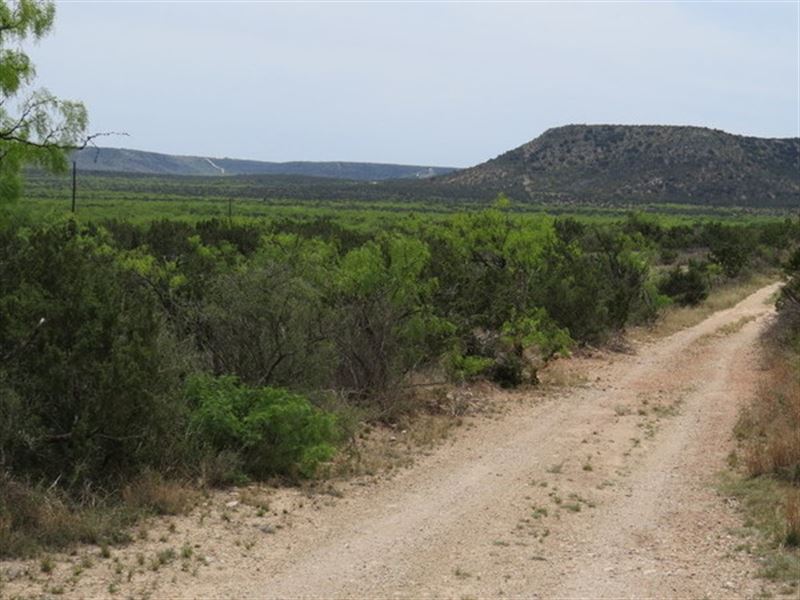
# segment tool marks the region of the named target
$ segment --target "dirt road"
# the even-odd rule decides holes
[[[638,345],[633,353],[567,361],[584,373],[585,383],[554,392],[524,396],[498,419],[481,419],[412,467],[377,485],[349,487],[343,498],[313,507],[301,506],[284,529],[267,531],[256,519],[237,525],[240,538],[246,541],[245,531],[261,535],[257,543],[225,552],[218,525],[198,526],[195,516],[178,523],[177,532],[209,555],[209,564],[193,576],[183,572],[154,579],[148,590],[154,597],[352,598],[635,597],[726,598],[755,596],[764,584],[754,576],[756,566],[749,556],[734,550],[741,541],[728,534],[740,519],[714,490],[713,481],[732,447],[731,434],[740,406],[751,397],[759,380],[758,335],[773,309],[766,301],[777,288],[771,285],[694,327],[655,342]]]
[[[196,596],[414,598],[441,597],[717,597],[752,596],[760,587],[750,558],[732,551],[737,542],[727,531],[738,524],[736,515],[713,490],[713,477],[725,464],[738,408],[751,397],[758,379],[757,334],[773,310],[765,301],[777,288],[769,286],[697,326],[624,355],[587,366],[591,383],[535,405],[522,404],[498,421],[483,423],[390,481],[362,490],[274,538],[275,544],[201,579],[194,587],[180,591]]]

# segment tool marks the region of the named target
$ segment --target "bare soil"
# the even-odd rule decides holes
[[[736,549],[741,542],[731,531],[741,524],[734,505],[715,492],[715,475],[725,467],[738,410],[753,396],[761,376],[757,336],[774,311],[766,301],[778,286],[771,285],[696,325],[665,338],[635,343],[630,351],[557,361],[547,376],[570,384],[497,396],[506,405],[501,414],[472,418],[443,444],[387,478],[361,478],[323,488],[314,495],[298,490],[249,489],[213,495],[190,515],[147,523],[147,537],[104,558],[94,549],[56,558],[52,573],[40,573],[36,562],[9,562],[0,565],[1,596],[55,594],[71,597],[105,596],[311,598],[464,598],[507,597],[634,598],[649,597],[712,598],[754,597],[765,590],[754,558]]]

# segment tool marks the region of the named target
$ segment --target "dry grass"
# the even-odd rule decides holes
[[[453,428],[461,425],[461,419],[441,414],[423,413],[402,417],[394,426],[379,424],[364,426],[363,430],[343,452],[335,460],[330,475],[337,477],[377,476],[413,465],[415,454],[423,450],[433,448],[447,438]]]
[[[717,329],[715,333],[718,335],[723,336],[731,335],[742,330],[744,326],[756,319],[755,315],[742,317],[735,322],[724,325]]]
[[[746,325],[757,318],[753,315],[741,317],[741,318],[734,322],[721,326],[713,332],[704,334],[698,337],[693,343],[697,345],[704,345],[709,344],[718,339],[725,336],[732,335],[740,331]]]
[[[730,476],[724,484],[725,491],[739,498],[745,514],[745,525],[761,533],[763,540],[759,547],[766,577],[790,582],[795,586],[800,585],[800,467],[800,312],[793,315],[784,311],[764,335],[765,347],[765,382],[750,405],[741,414],[735,433],[740,445],[741,462],[735,454],[731,464],[742,463],[744,475]]]
[[[706,300],[699,305],[687,307],[675,306],[668,307],[654,325],[648,328],[642,328],[633,332],[633,338],[656,337],[664,337],[686,328],[696,325],[718,311],[730,308],[757,290],[778,280],[778,273],[754,274],[743,280],[729,283],[714,289]]]
[[[107,546],[131,541],[130,529],[142,516],[154,514],[177,514],[187,512],[194,504],[199,493],[184,484],[165,480],[157,474],[146,474],[123,488],[122,499],[94,493],[75,499],[56,488],[47,488],[17,480],[5,475],[0,475],[0,557],[27,557],[36,555],[45,549],[64,549],[78,543],[96,544],[108,551]]]
[[[64,548],[76,543],[109,544],[123,543],[130,540],[127,529],[137,518],[135,512],[119,506],[108,505],[100,501],[87,502],[85,506],[77,506],[58,492],[11,479],[6,476],[0,476],[0,557],[23,557],[37,555],[43,548],[54,549]]]
[[[770,367],[767,373],[769,384],[763,387],[755,400],[743,413],[737,426],[737,436],[743,443],[744,463],[750,476],[772,475],[785,480],[800,483],[800,381],[798,357],[784,350],[773,350],[768,361]]]
[[[193,507],[197,499],[198,495],[194,489],[180,482],[165,479],[160,474],[153,472],[147,472],[123,488],[122,497],[125,504],[129,507],[160,515],[170,515],[183,514]]]
[[[571,388],[580,386],[584,386],[589,382],[586,376],[571,360],[556,359],[546,365],[546,367],[539,372],[540,385],[545,387],[560,388]]]

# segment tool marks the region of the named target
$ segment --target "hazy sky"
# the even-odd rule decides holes
[[[92,131],[123,130],[131,137],[103,140],[104,144],[172,153],[276,160],[345,160],[465,166],[481,162],[533,138],[548,128],[569,123],[692,124],[759,136],[784,137],[800,135],[800,5],[796,2],[449,3],[321,3],[109,2],[58,2],[55,31],[31,49],[41,84],[62,97],[83,100],[89,109]]]

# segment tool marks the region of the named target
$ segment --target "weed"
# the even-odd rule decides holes
[[[784,512],[785,512],[786,532],[784,538],[785,544],[790,547],[800,547],[800,491],[795,490],[787,493],[786,496]]]
[[[653,413],[659,418],[673,417],[678,415],[681,403],[680,401],[676,401],[667,405],[654,405],[652,409]]]
[[[159,563],[163,565],[167,564],[175,560],[177,556],[176,551],[172,548],[168,548],[158,552],[156,557]]]
[[[155,556],[149,565],[150,571],[158,571],[162,567],[174,561],[177,557],[176,551],[172,548],[167,548],[157,552]]]
[[[533,518],[538,519],[548,516],[548,511],[546,508],[542,507],[538,507],[534,509],[532,514]]]
[[[53,560],[50,556],[44,556],[40,561],[40,569],[42,573],[50,574],[54,570],[55,564]]]

